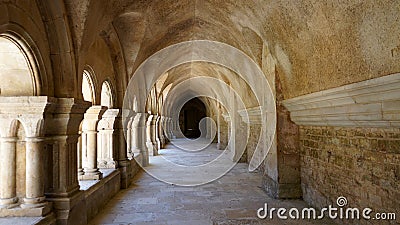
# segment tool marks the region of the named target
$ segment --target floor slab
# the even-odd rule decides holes
[[[260,220],[257,216],[257,210],[266,203],[271,207],[284,207],[288,209],[294,207],[301,209],[309,206],[302,200],[278,200],[270,198],[261,188],[261,174],[257,172],[249,172],[247,164],[239,163],[221,178],[209,183],[197,186],[179,186],[160,181],[145,172],[138,174],[128,189],[123,190],[115,196],[97,216],[91,221],[91,225],[108,224],[163,224],[167,225],[174,224],[288,224],[337,224],[330,220],[281,220],[277,218]],[[150,159],[152,171],[160,170],[174,177],[174,171],[162,164],[156,157],[163,157],[175,163],[189,166],[193,166],[208,162],[223,153],[214,144],[204,150],[195,153],[182,151],[170,145],[166,149],[160,150],[160,155]]]

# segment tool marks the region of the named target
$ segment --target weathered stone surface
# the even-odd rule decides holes
[[[400,158],[398,150],[392,151],[388,151],[386,147],[398,142],[399,140],[395,134],[399,133],[400,129],[355,128],[313,127],[301,127],[300,133],[301,147],[301,173],[303,197],[307,202],[318,207],[325,207],[330,204],[336,204],[336,199],[340,196],[345,196],[348,200],[350,206],[364,208],[369,207],[374,210],[382,212],[394,212],[399,215],[399,203],[395,196],[399,195],[400,186],[399,171]],[[364,219],[359,223],[368,224]],[[351,221],[344,220],[343,222],[350,223]]]

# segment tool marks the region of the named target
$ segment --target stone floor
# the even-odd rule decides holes
[[[185,175],[173,172],[171,167],[165,165],[167,161],[187,166],[197,166],[202,163],[206,163],[221,155],[222,151],[217,149],[214,144],[202,151],[192,152],[179,150],[171,145],[160,151],[160,155],[151,158],[150,172],[153,176],[145,172],[138,174],[130,187],[117,194],[91,222],[92,225],[107,224],[154,224],[158,225],[183,224],[195,225],[216,224],[336,224],[331,220],[281,220],[277,218],[261,220],[257,218],[256,213],[258,209],[268,202],[268,207],[284,207],[288,209],[295,207],[299,209],[307,207],[306,203],[300,200],[277,200],[269,198],[261,188],[261,174],[256,172],[249,173],[247,164],[240,163],[219,179],[207,184],[196,186],[179,186],[159,181],[153,175],[164,171],[171,177],[181,177],[185,180]],[[193,146],[193,143],[188,143],[187,147]],[[168,160],[160,160],[161,157]],[[163,174],[164,177],[169,177]]]

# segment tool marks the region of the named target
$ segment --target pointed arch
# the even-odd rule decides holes
[[[105,80],[102,84],[101,91],[101,97],[100,102],[101,100],[101,105],[104,106],[108,107],[109,109],[114,107],[115,97],[114,93],[115,93],[112,85],[110,81],[109,80]]]
[[[86,101],[92,102],[93,105],[96,104],[96,90],[95,77],[94,72],[92,68],[86,65],[83,71],[82,84],[82,91],[83,99]]]

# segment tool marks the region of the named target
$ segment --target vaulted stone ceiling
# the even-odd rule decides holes
[[[276,71],[282,82],[285,99],[363,80],[386,75],[400,71],[400,2],[396,0],[341,0],[337,1],[325,0],[321,1],[303,0],[299,1],[285,0],[258,0],[254,1],[220,0],[184,0],[174,1],[156,0],[152,1],[140,0],[123,1],[119,0],[65,0],[71,24],[75,47],[79,52],[85,52],[101,33],[115,33],[122,48],[126,70],[126,77],[130,77],[141,63],[157,51],[173,44],[191,40],[213,40],[229,44],[243,51],[264,69],[268,54],[276,64]]]

